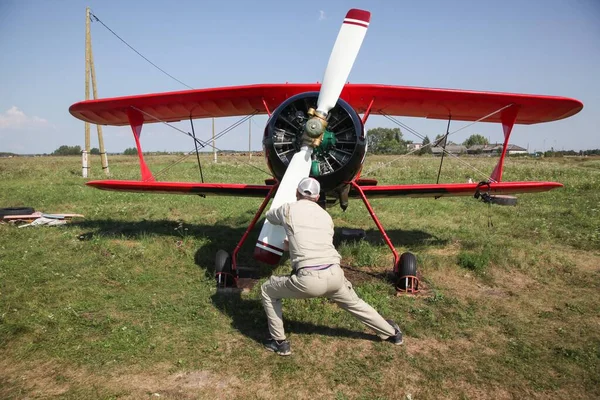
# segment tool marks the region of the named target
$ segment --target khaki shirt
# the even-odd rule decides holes
[[[330,215],[316,203],[305,198],[293,203],[287,203],[275,209],[269,210],[266,215],[267,220],[275,225],[283,225],[288,239],[290,256],[292,267],[296,269],[305,267],[332,264],[339,264],[341,257],[333,245],[334,226]]]

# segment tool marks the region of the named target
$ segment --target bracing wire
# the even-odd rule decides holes
[[[218,151],[224,151],[208,142],[194,137],[192,134],[181,129],[168,122],[164,121],[157,117],[136,107],[132,106],[132,108],[149,117],[168,126],[169,127],[194,139],[195,143],[199,144],[203,147],[207,146]],[[214,136],[216,140],[245,122],[253,116],[258,114],[258,110],[238,120]],[[181,162],[191,155],[196,149],[192,149],[170,165],[162,169],[153,175],[158,176],[160,175]],[[270,173],[256,166],[242,160],[241,163],[257,170],[270,176],[273,176]]]
[[[150,64],[166,75],[189,89],[194,89],[194,88],[186,84],[167,72],[151,61],[132,46],[114,31],[110,28],[92,12],[90,12],[91,17],[103,26],[123,43]],[[195,134],[191,134],[178,128],[173,125],[135,107],[131,107],[159,122],[161,122],[172,128],[193,138],[195,146],[195,150],[197,153],[197,145],[199,144],[203,147],[208,146],[213,148],[218,151],[223,151],[207,142],[195,137]],[[237,127],[258,113],[258,111],[256,111],[251,114],[239,120],[222,131],[217,134],[214,139],[216,140]],[[157,172],[155,176],[160,175],[181,162],[191,154],[192,150],[170,165]],[[270,176],[270,173],[249,163],[241,162]],[[201,178],[203,182],[202,172],[200,169]]]
[[[477,123],[482,121],[514,105],[511,103],[476,120],[456,130],[445,135],[446,138]],[[370,169],[362,174],[362,176],[367,176],[380,169],[386,167],[395,162],[420,150],[415,149],[388,162]],[[422,135],[415,130],[409,127],[381,110],[380,114],[386,118],[412,133],[423,140],[424,135]],[[449,152],[444,149],[444,152],[449,156],[453,157],[459,162],[465,165],[485,177],[486,180],[494,181],[485,173],[479,170],[467,162],[462,160],[456,155]],[[420,148],[425,148],[433,145],[436,142],[432,142]]]
[[[186,84],[180,80],[176,78],[161,68],[151,61],[132,46],[122,38],[102,21],[94,14],[90,11],[90,15],[98,22],[102,25],[110,32],[122,42],[137,54],[157,69],[179,83],[184,86],[190,89],[194,89],[194,88]]]

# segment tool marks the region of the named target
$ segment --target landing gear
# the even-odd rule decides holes
[[[418,292],[419,281],[416,275],[416,258],[413,253],[408,252],[404,253],[399,257],[396,250],[376,215],[364,193],[360,186],[356,181],[350,182],[352,186],[359,194],[372,218],[382,235],[384,240],[392,252],[394,257],[394,273],[396,280],[396,288],[397,292],[416,293]]]
[[[415,255],[409,252],[405,252],[400,257],[396,270],[396,289],[398,292],[413,293],[417,293],[419,290],[419,280],[417,277],[417,261]]]
[[[229,254],[224,250],[220,250],[216,253],[215,262],[215,278],[217,282],[217,287],[223,288],[226,287],[235,287],[237,284],[237,278],[232,268],[232,260]]]

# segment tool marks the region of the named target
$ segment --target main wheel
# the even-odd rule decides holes
[[[418,291],[418,279],[416,279],[417,273],[417,261],[415,255],[409,252],[406,252],[401,255],[398,265],[397,274],[397,283],[396,287],[403,291]]]
[[[215,261],[215,278],[219,287],[228,287],[233,286],[234,282],[234,277],[232,271],[232,261],[230,256],[227,252],[223,250],[219,250],[216,254]]]

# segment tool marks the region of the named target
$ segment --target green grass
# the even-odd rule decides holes
[[[99,191],[84,186],[78,157],[0,159],[0,207],[30,206],[49,213],[71,212],[85,214],[85,220],[60,227],[21,228],[0,224],[0,398],[132,399],[161,397],[177,399],[200,398],[321,398],[354,399],[424,398],[600,398],[600,296],[600,159],[507,159],[504,180],[558,180],[566,187],[546,193],[520,195],[518,207],[487,206],[471,198],[374,200],[372,204],[398,251],[416,253],[424,291],[419,296],[397,296],[385,277],[393,258],[361,201],[352,201],[348,210],[329,209],[338,230],[344,227],[366,229],[366,240],[339,244],[347,274],[360,296],[387,317],[397,320],[405,332],[405,346],[397,347],[378,341],[366,328],[326,299],[284,301],[285,326],[295,355],[285,359],[264,351],[259,342],[267,333],[258,286],[245,295],[217,294],[211,270],[217,249],[233,250],[261,201],[257,199],[135,194]],[[366,177],[377,178],[380,184],[434,182],[440,159],[408,157],[386,166],[393,158],[370,156],[365,167]],[[244,164],[242,157],[222,157],[216,165],[205,155],[203,166],[207,181],[261,183],[268,176]],[[160,174],[160,180],[198,181],[196,162],[191,158]],[[113,179],[138,179],[136,157],[111,157]],[[464,165],[448,159],[442,173],[444,182],[484,179]],[[240,253],[240,263],[252,264],[252,248],[258,232],[253,232]],[[171,164],[177,157],[158,156],[147,159],[154,173]],[[491,172],[495,159],[467,158],[480,171]],[[101,179],[98,159],[94,159],[94,179]],[[289,273],[287,260],[273,272]],[[266,170],[262,159],[253,158],[252,165]],[[264,280],[274,269],[263,265],[261,269]]]

